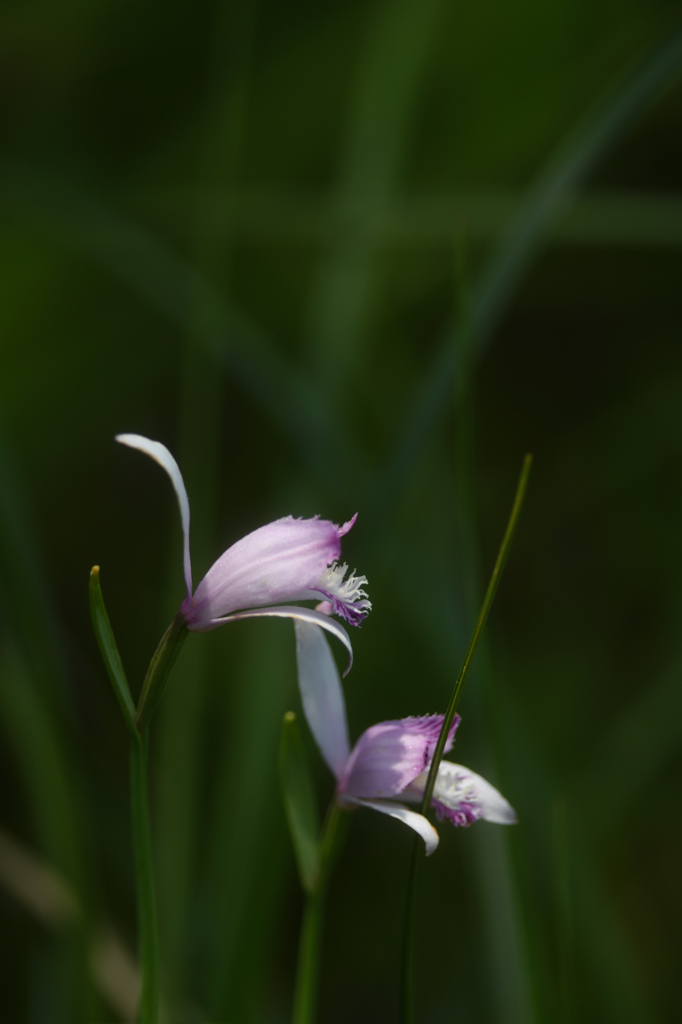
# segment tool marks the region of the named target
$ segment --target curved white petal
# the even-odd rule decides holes
[[[296,634],[296,644],[299,684],[304,712],[309,726],[323,757],[338,781],[343,773],[350,751],[345,702],[338,671],[328,642],[323,631],[318,625],[298,618],[294,623]]]
[[[171,481],[177,497],[180,511],[183,534],[184,573],[188,597],[192,597],[192,585],[189,540],[190,514],[188,498],[181,472],[175,459],[162,443],[148,439],[139,434],[116,434],[115,441],[147,454],[165,470]]]
[[[482,777],[464,766],[444,760],[440,763],[433,795],[434,801],[441,803],[444,807],[456,811],[462,801],[476,805],[480,811],[480,817],[493,823],[506,824],[516,823],[516,814],[513,808],[497,789]]]
[[[218,627],[228,622],[255,617],[274,617],[291,618],[298,621],[313,623],[330,633],[342,642],[349,655],[348,665],[343,674],[344,678],[351,669],[353,661],[353,654],[351,642],[347,632],[337,621],[318,611],[304,607],[283,605],[252,609],[239,612],[211,620],[196,631],[204,631]]]
[[[425,853],[428,857],[437,849],[439,838],[437,831],[424,816],[401,805],[389,801],[377,800],[361,800],[344,795],[341,804],[352,804],[360,806],[366,806],[397,819],[401,821],[420,835],[425,842]]]

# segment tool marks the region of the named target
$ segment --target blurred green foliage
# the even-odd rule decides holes
[[[90,628],[87,588],[90,565],[101,564],[104,596],[135,697],[154,646],[183,598],[179,524],[168,484],[154,467],[113,445],[113,433],[133,430],[164,441],[179,458],[191,496],[195,579],[236,538],[277,516],[322,514],[339,522],[361,512],[343,554],[369,578],[374,613],[354,638],[356,666],[345,684],[352,737],[375,721],[444,708],[495,555],[524,451],[536,456],[530,493],[495,609],[462,705],[456,758],[495,782],[519,811],[516,829],[441,830],[441,848],[424,869],[417,935],[419,1022],[664,1022],[679,1015],[682,702],[682,545],[682,288],[682,48],[676,3],[647,0],[450,4],[437,0],[312,3],[6,3],[0,12],[0,216],[2,360],[0,388],[0,829],[39,871],[29,876],[42,912],[27,904],[8,845],[0,844],[2,1000],[7,1021],[128,1020],[135,932],[124,728]],[[297,706],[292,625],[276,621],[243,623],[188,640],[154,724],[151,751],[166,1021],[285,1021],[290,1010],[301,899],[276,776],[281,715]],[[400,939],[410,841],[399,824],[358,811],[331,889],[323,962],[321,1021],[389,1022],[397,1017]],[[68,886],[79,911],[66,918],[54,909],[49,871]],[[314,751],[321,809],[333,788]]]

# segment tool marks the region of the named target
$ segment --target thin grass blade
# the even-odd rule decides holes
[[[302,740],[294,712],[287,712],[283,720],[279,754],[279,774],[287,821],[294,849],[302,888],[309,893],[313,891],[319,871],[319,845],[320,823],[313,786]]]
[[[136,713],[135,708],[121,659],[105,605],[101,588],[99,566],[95,566],[91,569],[89,591],[91,617],[96,638],[110,680],[127,726],[131,734],[136,735],[135,717]]]

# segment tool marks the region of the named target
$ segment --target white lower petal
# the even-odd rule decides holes
[[[307,722],[325,760],[338,781],[342,774],[350,753],[345,703],[338,671],[328,642],[320,626],[298,618],[294,623],[295,629],[299,684],[303,707]]]
[[[147,454],[165,470],[171,481],[176,494],[180,510],[183,536],[184,573],[188,597],[191,598],[192,592],[191,565],[190,561],[189,540],[190,514],[188,498],[182,475],[176,461],[166,447],[161,443],[136,434],[116,434],[115,441]]]
[[[320,627],[340,640],[348,652],[349,660],[347,667],[343,674],[344,678],[351,669],[353,661],[353,654],[351,642],[347,632],[338,622],[321,612],[303,607],[282,605],[252,609],[217,618],[209,621],[200,631],[204,631],[215,628],[229,622],[256,617],[272,617],[291,618],[295,620],[312,623]]]
[[[482,777],[464,766],[444,760],[440,763],[433,794],[432,805],[449,817],[452,811],[454,821],[461,810],[468,817],[468,823],[478,818],[501,824],[514,824],[517,819],[513,808],[500,792]],[[428,774],[424,771],[411,785],[412,794],[404,794],[410,798],[419,798],[424,790]]]
[[[344,796],[340,803],[368,807],[399,820],[419,834],[425,843],[425,853],[427,857],[437,850],[439,842],[438,832],[424,816],[401,805],[389,801],[377,800],[373,801]]]

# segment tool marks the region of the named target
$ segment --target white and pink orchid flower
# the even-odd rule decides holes
[[[421,801],[443,719],[443,715],[429,715],[384,722],[366,729],[351,751],[349,740],[345,703],[338,671],[325,635],[315,622],[296,621],[298,674],[304,714],[322,755],[337,780],[336,799],[342,807],[365,806],[398,819],[418,833],[424,840],[427,855],[434,853],[439,841],[438,832],[424,816],[394,801],[398,796],[411,803]],[[441,760],[431,803],[439,820],[447,819],[457,826],[467,826],[480,819],[502,824],[515,823],[516,815],[510,804],[490,783],[464,766]],[[455,716],[444,750],[451,749],[460,718]]]
[[[118,442],[147,454],[165,470],[171,480],[179,505],[183,534],[184,572],[187,594],[179,609],[190,631],[203,632],[239,619],[261,616],[287,617],[319,626],[336,636],[345,646],[352,662],[352,648],[346,629],[321,611],[289,604],[293,602],[323,599],[323,607],[358,626],[372,607],[362,586],[368,581],[351,573],[346,579],[347,564],[339,565],[341,538],[353,527],[356,516],[341,526],[320,518],[298,519],[288,516],[255,530],[228,548],[211,567],[193,593],[189,541],[190,519],[189,503],[182,475],[175,459],[163,444],[135,434],[120,434],[115,438]]]

